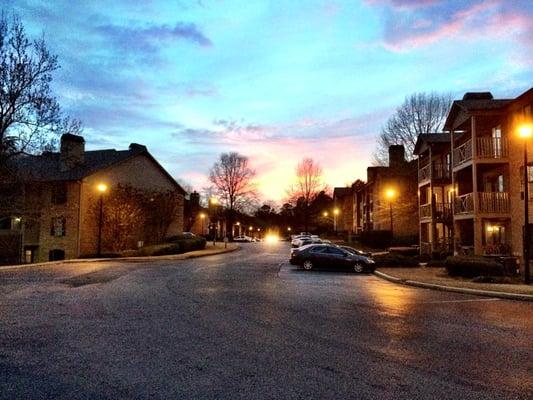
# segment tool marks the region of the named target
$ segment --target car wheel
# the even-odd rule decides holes
[[[308,260],[305,260],[303,263],[302,267],[306,270],[310,270],[313,269],[313,265],[312,261]]]
[[[360,263],[355,263],[353,266],[353,268],[354,272],[359,273],[365,272],[364,271],[364,266]]]

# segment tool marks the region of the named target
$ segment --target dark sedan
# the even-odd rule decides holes
[[[291,254],[290,263],[294,265],[298,265],[302,267],[306,270],[310,270],[316,268],[348,268],[358,273],[367,272],[373,272],[375,268],[374,261],[368,257],[351,253],[335,245],[321,244],[311,244],[295,249],[291,249]]]

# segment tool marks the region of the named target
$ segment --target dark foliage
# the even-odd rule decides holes
[[[479,276],[501,276],[505,275],[504,267],[501,263],[479,256],[451,256],[446,259],[445,264],[445,268],[450,276],[457,276],[469,278],[473,278]]]

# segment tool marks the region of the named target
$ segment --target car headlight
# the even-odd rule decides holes
[[[375,264],[375,261],[371,259],[367,259],[367,263],[370,264]]]

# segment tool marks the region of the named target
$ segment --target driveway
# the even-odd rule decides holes
[[[251,243],[234,253],[181,261],[83,263],[5,271],[0,271],[0,398],[111,399],[153,398],[230,399],[301,399],[308,398],[371,399],[529,399],[533,392],[533,304],[479,297],[398,286],[369,275],[319,271],[302,272],[287,263],[288,244]]]

